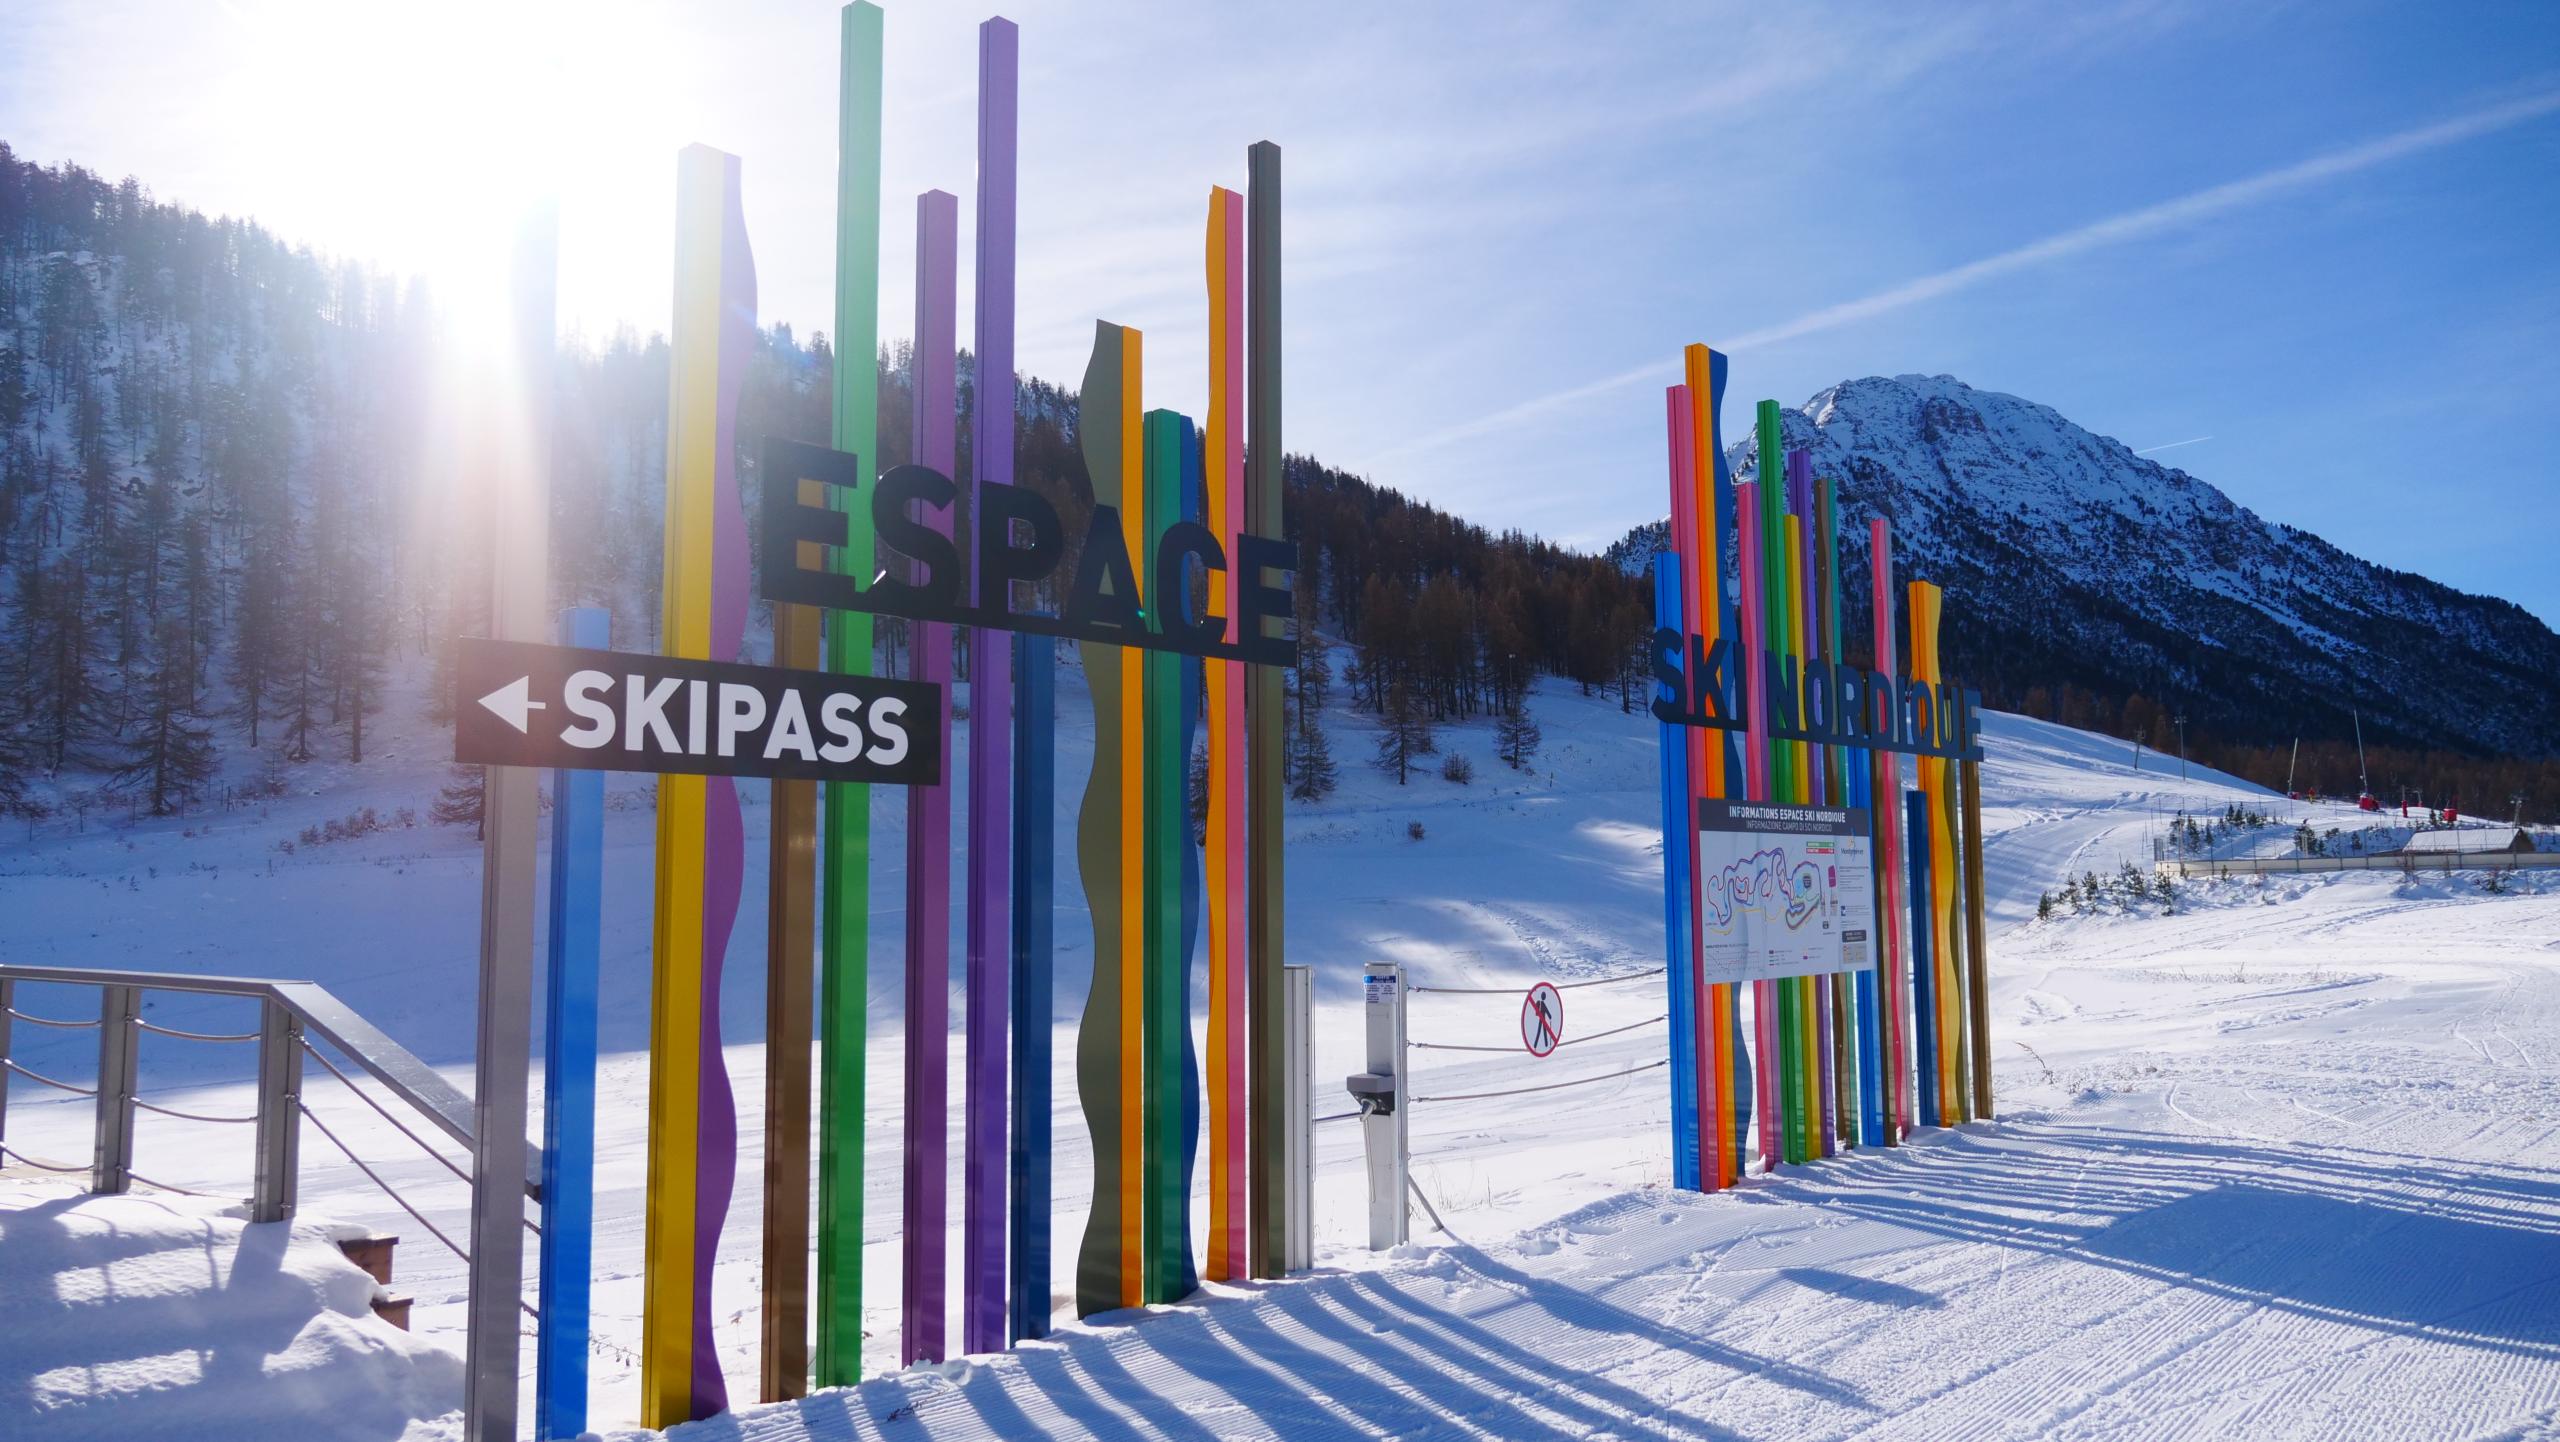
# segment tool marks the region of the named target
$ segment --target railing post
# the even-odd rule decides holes
[[[5,1147],[8,1096],[11,1076],[5,1065],[12,1057],[12,1030],[15,982],[12,978],[0,977],[0,1147]],[[6,1166],[6,1155],[0,1155],[0,1166]]]
[[[95,1131],[91,1191],[112,1194],[129,1191],[135,1092],[140,988],[129,985],[102,986]]]
[[[299,1020],[277,998],[263,999],[259,1032],[256,1158],[251,1221],[270,1222],[288,1220],[295,1212],[298,1171],[298,1131],[302,1069],[302,1030]]]

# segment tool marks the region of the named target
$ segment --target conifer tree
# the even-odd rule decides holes
[[[1407,685],[1400,678],[1390,685],[1380,715],[1381,724],[1376,745],[1376,759],[1380,768],[1394,775],[1398,785],[1407,784],[1408,775],[1417,758],[1435,749],[1429,722]]]
[[[1517,695],[1510,698],[1497,718],[1496,727],[1497,751],[1500,759],[1515,770],[1524,769],[1529,758],[1536,753],[1542,742],[1542,731]]]

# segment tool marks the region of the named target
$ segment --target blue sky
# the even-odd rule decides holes
[[[2560,403],[2560,6],[2198,3],[1911,5],[1011,5],[1023,28],[1022,366],[1072,381],[1096,316],[1145,329],[1149,401],[1197,410],[1204,387],[1198,229],[1207,184],[1242,184],[1242,147],[1267,136],[1287,151],[1289,444],[1484,521],[1594,546],[1663,509],[1658,396],[1692,339],[1732,351],[1734,417],[1859,374],[1941,372],[2040,401],[2220,486],[2245,504],[2372,558],[2560,617]],[[586,333],[664,324],[673,147],[694,138],[740,153],[766,318],[823,331],[830,315],[834,6],[773,0],[723,7],[571,0],[532,8],[236,0],[224,5],[19,0],[0,21],[0,134],[28,157],[141,175],[162,197],[260,218],[315,245],[436,272],[542,163],[540,140],[555,136],[563,185],[564,305]],[[971,195],[975,5],[890,3],[885,317],[905,330],[912,194],[931,185]]]

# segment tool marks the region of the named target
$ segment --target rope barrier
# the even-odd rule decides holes
[[[341,1081],[344,1086],[458,1178],[468,1183],[471,1177],[442,1153],[420,1137],[357,1085],[315,1048],[306,1037],[303,1042],[304,1050]]]
[[[75,1095],[94,1096],[98,1093],[94,1087],[84,1088],[65,1083],[32,1070],[11,1059],[0,1058],[0,1066],[41,1083]]]
[[[1554,1090],[1634,1075],[1668,1066],[1668,1058],[1621,1071],[1548,1084],[1475,1093],[1411,1098],[1417,1104],[1489,1098]]]
[[[140,1109],[169,1117],[205,1123],[238,1124],[255,1123],[258,1119],[254,1114],[243,1116],[211,1116],[180,1111],[151,1103],[136,1096],[132,1103]]]
[[[1613,976],[1577,981],[1544,983],[1560,990],[1614,984],[1662,975],[1667,969],[1659,966],[1640,971]],[[1408,985],[1406,991],[1416,993],[1466,994],[1479,995],[1518,995],[1527,988],[1521,987],[1472,988]]]
[[[258,1040],[259,1033],[218,1034],[200,1033],[160,1025],[136,1018],[134,1024],[142,1030],[176,1038],[209,1042],[246,1042]]]
[[[126,1174],[129,1180],[142,1183],[157,1189],[193,1197],[216,1199],[221,1199],[218,1195],[177,1186],[147,1177],[128,1168]]]
[[[89,1029],[97,1027],[99,1023],[97,1019],[67,1020],[40,1016],[21,1011],[12,1006],[5,1009],[9,1017],[44,1026],[67,1029]]]
[[[1556,1048],[1609,1037],[1667,1021],[1667,1013],[1611,1029],[1557,1041]],[[1482,1046],[1408,1041],[1407,1045],[1412,1048],[1457,1051],[1514,1054],[1522,1052],[1524,1048],[1513,1046]]]
[[[307,1105],[297,1101],[296,1106],[339,1150],[381,1190],[457,1257],[468,1264],[470,1255],[424,1216],[349,1148]]]
[[[90,1167],[83,1165],[58,1165],[46,1162],[10,1147],[0,1144],[0,1155],[13,1156],[23,1163],[45,1171],[60,1173],[84,1173],[90,1171]]]

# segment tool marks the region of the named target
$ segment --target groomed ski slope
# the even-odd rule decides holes
[[[1366,1253],[1356,1128],[1319,1128],[1319,1275],[1073,1326],[1016,1354],[904,1373],[695,1431],[749,1437],[2369,1437],[2535,1436],[2560,1429],[2560,1108],[2560,887],[2531,875],[2494,897],[2464,879],[2373,873],[2192,884],[2175,914],[2033,919],[2037,892],[2135,858],[2167,815],[2245,802],[2290,820],[2309,809],[2148,754],[2137,774],[2124,743],[1995,715],[1986,770],[1998,1121],[1763,1179],[1714,1198],[1669,1192],[1663,1072],[1513,1098],[1429,1101],[1628,1069],[1663,1055],[1658,1025],[1534,1058],[1506,1053],[1416,1052],[1415,1175],[1458,1241],[1417,1218],[1415,1248]],[[1319,1113],[1356,1062],[1356,970],[1369,957],[1402,960],[1418,984],[1502,987],[1630,972],[1657,963],[1661,931],[1651,723],[1554,686],[1537,703],[1547,742],[1528,777],[1497,764],[1484,728],[1442,732],[1478,769],[1473,787],[1419,774],[1401,789],[1366,765],[1366,725],[1336,716],[1343,790],[1291,819],[1289,947],[1318,966]],[[172,829],[38,838],[0,853],[12,958],[312,975],[467,1086],[477,852],[453,833],[401,832],[271,858],[272,839],[383,796],[380,767],[361,781],[189,839]],[[607,1005],[600,1232],[596,1425],[633,1417],[638,1310],[649,815],[639,806],[611,818]],[[867,1294],[873,1370],[893,1361],[898,1230],[896,913],[875,938]],[[401,1276],[424,1333],[459,1344],[461,1267],[307,1133],[305,1209],[402,1232]],[[1066,1294],[1090,1176],[1067,1060],[1089,964],[1077,893],[1061,881],[1056,1290]],[[736,1396],[754,1388],[758,1147],[751,1117],[720,1268],[722,1349]],[[312,1104],[451,1231],[464,1214],[460,1187],[355,1104],[315,1084]],[[180,1185],[240,1189],[244,1140],[149,1118],[136,1166]],[[737,1095],[760,1096],[760,884],[751,875],[725,1002]],[[1516,1045],[1517,996],[1417,996],[1414,1040]],[[42,1155],[85,1157],[86,1114],[19,1088],[9,1138]],[[1658,1015],[1659,980],[1568,991],[1567,1039]],[[1062,844],[1080,788],[1090,716],[1071,670],[1060,691]],[[204,1085],[197,1106],[236,1110],[245,1086]],[[408,772],[418,805],[438,772],[420,760]],[[874,880],[884,901],[902,894],[894,865]]]

